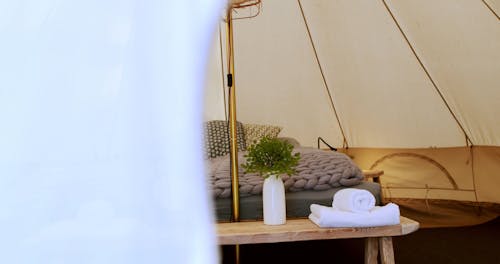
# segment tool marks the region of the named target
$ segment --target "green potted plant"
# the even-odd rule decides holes
[[[248,152],[245,156],[246,162],[242,165],[246,173],[258,173],[264,178],[263,191],[263,207],[264,223],[270,225],[277,225],[286,223],[286,205],[284,185],[280,175],[285,174],[291,175],[296,173],[295,167],[297,166],[300,159],[300,153],[293,153],[293,145],[288,142],[276,138],[264,137],[256,144],[252,145],[248,148]]]

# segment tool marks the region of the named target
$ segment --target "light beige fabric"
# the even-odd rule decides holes
[[[282,127],[272,125],[252,124],[243,124],[243,127],[245,135],[246,141],[246,145],[247,147],[254,144],[259,142],[262,138],[266,136],[272,138],[276,138],[282,129]]]

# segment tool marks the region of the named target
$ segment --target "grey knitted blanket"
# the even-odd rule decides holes
[[[315,190],[319,191],[341,186],[351,186],[359,184],[364,178],[362,172],[347,155],[338,152],[319,150],[311,148],[298,147],[293,151],[301,153],[301,158],[297,167],[297,174],[290,176],[286,175],[282,175],[286,191],[295,192],[305,190]],[[207,166],[209,178],[209,185],[215,197],[220,198],[226,198],[230,196],[231,192],[230,165],[229,155],[208,160]],[[250,173],[246,174],[241,166],[239,166],[239,189],[241,197],[259,194],[262,192],[263,178],[259,175],[255,173]],[[237,160],[240,165],[246,162],[244,156],[247,152],[240,152]]]

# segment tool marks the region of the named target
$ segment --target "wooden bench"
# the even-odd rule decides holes
[[[264,225],[262,221],[237,222],[227,223],[217,223],[217,229],[218,243],[221,245],[233,245],[246,244],[269,243],[332,239],[353,238],[365,238],[365,263],[377,263],[377,256],[379,251],[382,263],[394,263],[394,255],[392,243],[392,236],[399,236],[408,234],[416,231],[419,227],[419,223],[411,219],[404,217],[400,217],[401,221],[399,225],[376,227],[352,228],[320,228],[308,219],[295,219],[287,220],[286,224],[273,226],[269,225]]]

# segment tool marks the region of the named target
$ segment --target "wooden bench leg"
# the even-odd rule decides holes
[[[241,245],[237,244],[235,246],[235,262],[233,263],[237,264],[240,264],[240,246]]]
[[[378,262],[377,259],[379,245],[379,241],[377,237],[367,237],[369,238],[365,238],[365,254],[364,263],[367,264],[375,264]]]
[[[380,237],[379,240],[379,244],[381,260],[382,264],[393,264],[395,263],[394,256],[392,237]]]

